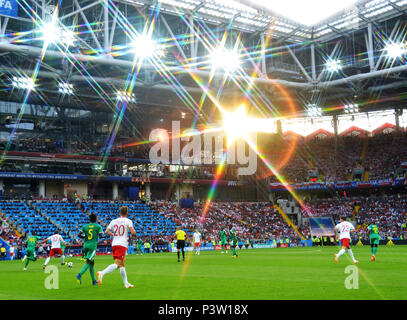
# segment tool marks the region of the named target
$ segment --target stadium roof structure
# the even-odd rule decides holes
[[[240,0],[78,0],[60,2],[53,0],[27,0],[18,2],[19,12],[17,17],[2,16],[0,23],[0,101],[26,102],[34,106],[48,106],[106,112],[114,112],[118,100],[127,101],[133,114],[141,120],[179,118],[181,112],[192,118],[204,111],[208,114],[216,103],[237,103],[244,100],[257,105],[263,116],[271,117],[280,112],[291,111],[293,104],[300,112],[309,104],[319,105],[327,115],[344,112],[339,106],[356,102],[362,111],[404,107],[406,98],[402,93],[407,84],[405,47],[407,0],[361,0],[313,25],[302,24],[273,11],[264,1]],[[210,53],[219,46],[237,50],[242,64],[235,73],[211,68]],[[141,49],[133,47],[138,36],[146,33],[163,48],[162,53],[149,42],[144,47],[153,46],[154,57],[135,64],[135,57]],[[18,85],[28,85],[20,82],[22,77],[32,77],[35,90],[27,97]],[[393,44],[394,57],[389,57],[387,44]],[[54,28],[46,28],[50,22],[55,22]]]
[[[367,26],[369,22],[376,21],[382,21],[402,14],[407,8],[407,0],[372,0],[354,1],[355,3],[350,6],[319,22],[314,25],[305,25],[285,17],[272,10],[274,3],[269,0],[270,5],[266,5],[267,1],[239,0],[160,0],[162,10],[171,14],[179,14],[180,10],[190,12],[197,19],[216,24],[231,24],[232,27],[239,29],[245,32],[250,32],[254,33],[258,32],[267,34],[280,40],[282,39],[297,42],[302,42],[312,40],[328,41],[333,38],[344,35],[350,31],[363,28]],[[149,1],[130,1],[138,5],[145,5]]]
[[[357,133],[357,135],[365,135],[369,132],[367,130],[360,128],[356,126],[353,126],[340,133],[340,135],[346,136],[351,135],[355,133]]]
[[[319,129],[315,131],[307,136],[306,135],[307,140],[310,140],[315,138],[316,137],[333,137],[334,135],[333,133],[328,131],[324,129]]]

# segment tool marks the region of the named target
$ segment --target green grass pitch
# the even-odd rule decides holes
[[[132,289],[124,289],[118,270],[104,277],[103,286],[91,286],[89,273],[84,274],[82,285],[77,284],[75,275],[81,268],[83,264],[78,258],[66,258],[74,264],[72,269],[59,265],[59,259],[54,259],[49,263],[59,266],[59,289],[50,290],[44,288],[44,281],[47,276],[42,269],[43,259],[30,264],[27,271],[23,271],[23,263],[19,261],[0,262],[0,299],[152,299],[168,300],[187,299],[325,299],[407,299],[407,246],[379,247],[376,262],[370,262],[370,248],[366,246],[353,248],[356,257],[360,262],[358,266],[359,274],[359,289],[345,289],[346,266],[352,265],[347,254],[342,257],[338,264],[334,264],[333,255],[338,251],[338,247],[283,248],[273,249],[240,250],[238,259],[232,259],[231,253],[225,254],[218,252],[202,252],[200,257],[188,252],[186,261],[177,263],[175,253],[152,254],[140,256],[132,255],[126,257],[128,281],[136,286]],[[95,270],[103,269],[112,262],[111,256],[97,256]]]

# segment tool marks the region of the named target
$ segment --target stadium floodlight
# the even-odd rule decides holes
[[[12,84],[14,88],[16,88],[30,91],[35,89],[35,84],[34,79],[33,79],[29,77],[13,77],[12,80]]]
[[[406,46],[404,43],[397,42],[393,42],[391,41],[387,43],[385,47],[385,51],[387,52],[387,56],[392,59],[395,59],[400,58],[407,53]]]
[[[118,101],[125,102],[123,101],[135,103],[136,102],[136,98],[134,93],[130,93],[125,91],[117,91],[116,93],[116,97]]]
[[[58,91],[63,94],[68,95],[73,95],[73,85],[68,83],[63,82],[59,82],[58,85]]]
[[[223,69],[226,71],[232,71],[236,69],[240,66],[241,62],[239,54],[234,50],[229,50],[220,47],[213,50],[210,55],[210,61],[214,69]]]
[[[57,24],[57,22],[53,20],[54,21],[45,22],[41,27],[40,31],[42,35],[41,39],[45,42],[49,44],[50,43],[59,43],[66,47],[74,45],[75,39],[74,33],[71,29],[61,28]]]
[[[181,112],[181,118],[184,119],[185,119],[186,113],[185,112]]]
[[[348,114],[354,113],[358,113],[359,111],[359,106],[356,104],[349,104],[344,106],[344,112]]]
[[[150,37],[144,34],[141,34],[135,38],[131,45],[131,50],[135,55],[136,58],[143,59],[147,57],[150,57],[154,55],[162,55],[163,51],[160,45]]]
[[[318,117],[322,116],[322,108],[315,104],[309,104],[308,106],[307,104],[306,110],[308,117]]]
[[[52,43],[56,42],[58,38],[59,30],[55,23],[55,21],[49,21],[51,22],[47,22],[43,23],[42,28],[41,26],[42,40],[45,42]]]
[[[60,32],[60,43],[67,47],[73,46],[75,42],[75,36],[73,31],[69,29],[65,29]]]
[[[340,60],[336,60],[330,59],[326,61],[326,67],[328,71],[334,73],[332,72],[337,72],[342,69],[341,62]]]

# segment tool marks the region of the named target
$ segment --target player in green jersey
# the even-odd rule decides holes
[[[221,251],[222,249],[221,253],[224,253],[225,250],[227,254],[228,253],[227,248],[227,234],[225,230],[221,230],[219,233],[219,236],[221,240]]]
[[[62,252],[62,255],[65,255],[66,243],[61,241],[60,243]]]
[[[230,231],[229,238],[231,242],[232,257],[235,258],[239,257],[238,256],[235,249],[238,244],[238,239],[234,230],[232,226],[232,229]]]
[[[78,283],[81,284],[83,275],[89,268],[89,270],[93,285],[97,285],[98,283],[95,277],[94,264],[94,259],[96,255],[97,246],[99,237],[103,234],[103,230],[101,226],[96,223],[96,215],[92,214],[88,217],[90,218],[90,223],[83,226],[80,230],[79,237],[84,238],[84,242],[82,252],[83,257],[86,259],[86,263],[78,274],[76,274],[76,278],[78,279]]]
[[[39,240],[39,237],[35,235],[37,234],[34,232],[32,232],[31,236],[28,237],[26,241],[26,254],[22,260],[24,262],[25,260],[24,271],[28,270],[27,269],[27,267],[30,261],[36,261],[36,246]]]
[[[368,226],[370,241],[371,251],[372,255],[371,260],[372,262],[375,261],[376,257],[375,257],[378,247],[380,241],[379,230],[378,226],[374,224],[372,224]]]
[[[137,245],[137,255],[141,254],[142,256],[143,254],[143,241],[141,239],[137,239],[136,243]]]

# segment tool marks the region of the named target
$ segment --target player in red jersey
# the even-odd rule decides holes
[[[353,225],[349,222],[345,221],[345,218],[340,217],[340,222],[339,224],[335,226],[335,233],[337,238],[338,236],[338,232],[340,233],[339,237],[339,241],[340,239],[342,245],[342,249],[337,253],[339,254],[335,254],[335,262],[337,263],[340,256],[344,254],[347,248],[348,252],[348,253],[354,263],[357,264],[358,262],[354,257],[353,253],[351,249],[351,243],[350,239],[351,239],[350,233],[355,231],[355,229]]]
[[[49,255],[45,261],[43,267],[44,270],[52,257],[60,257],[61,259],[61,265],[65,265],[65,261],[64,260],[65,256],[64,255],[61,247],[61,243],[65,245],[66,245],[66,243],[63,239],[61,235],[60,236],[59,231],[56,231],[54,235],[51,236],[39,243],[39,245],[40,245],[49,241],[51,241],[51,249]]]
[[[105,275],[110,273],[119,268],[120,272],[125,288],[133,288],[134,286],[127,281],[127,276],[125,268],[125,256],[127,251],[128,245],[128,232],[130,231],[131,235],[135,236],[135,230],[133,226],[133,222],[127,218],[128,214],[128,208],[124,206],[120,208],[120,217],[111,221],[107,228],[105,233],[113,237],[112,246],[112,250],[113,258],[115,263],[110,265],[102,271],[97,272],[98,280],[99,285],[102,285],[102,279]]]

